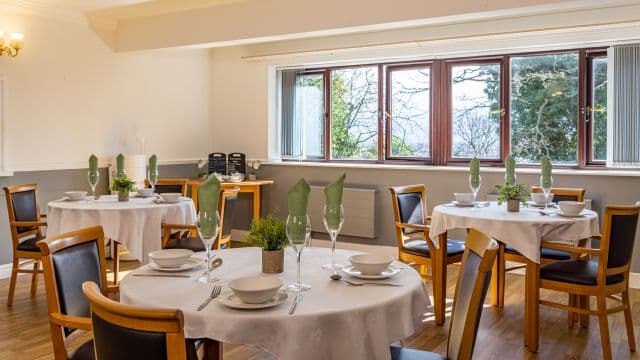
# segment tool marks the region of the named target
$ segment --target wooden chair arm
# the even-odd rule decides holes
[[[37,227],[43,226],[47,226],[47,224],[46,222],[38,221],[18,221],[14,222],[11,222],[11,226],[16,227],[20,227],[39,226]]]
[[[407,223],[395,222],[396,226],[400,228],[416,230],[429,232],[431,226],[427,225],[409,224]]]
[[[46,218],[47,216],[47,214],[40,214],[41,219],[42,218]]]
[[[601,254],[603,253],[602,249],[587,248],[583,247],[567,245],[564,244],[554,243],[543,241],[541,247],[557,250],[569,252],[579,254]]]
[[[161,224],[161,229],[178,230],[197,230],[197,226],[195,225],[181,224],[164,224],[165,223]]]
[[[91,319],[89,318],[66,315],[58,313],[51,313],[50,318],[51,322],[55,324],[60,326],[90,331],[92,330]]]

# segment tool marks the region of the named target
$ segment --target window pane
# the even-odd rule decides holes
[[[417,157],[426,158],[430,157],[429,140],[430,114],[430,67],[417,69],[397,70],[391,71],[391,107],[389,111],[391,115],[391,152],[390,157]]]
[[[377,67],[360,67],[356,68],[336,70],[332,71],[331,92],[331,154],[333,159],[362,159],[373,160],[377,159],[378,125],[378,74]]]
[[[456,158],[471,158],[476,157],[484,159],[500,159],[500,106],[500,64],[484,64],[482,65],[467,65],[451,66],[451,90],[452,140],[451,157]]]
[[[302,147],[302,153],[307,157],[324,157],[324,129],[325,119],[324,115],[325,109],[324,105],[323,74],[313,74],[311,75],[298,75],[296,82],[296,90],[295,95],[296,99],[295,106],[296,119],[298,123],[302,125],[303,140]]]
[[[592,154],[593,160],[602,161],[606,161],[607,119],[607,58],[594,58],[592,64],[592,95],[591,104],[592,110],[591,114]]]
[[[511,153],[519,163],[538,163],[543,155],[548,155],[553,162],[563,164],[577,164],[578,58],[577,53],[562,54],[520,57],[512,57],[511,63]]]

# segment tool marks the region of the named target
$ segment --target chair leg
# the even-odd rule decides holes
[[[568,315],[568,326],[569,328],[573,328],[575,323],[577,320],[577,314],[569,310]],[[577,307],[576,295],[569,293],[568,296],[568,306],[571,307]]]
[[[627,333],[628,338],[629,348],[631,352],[635,352],[636,348],[632,317],[631,313],[631,309],[628,290],[622,293],[622,297],[623,303],[625,307],[624,314]]]
[[[113,262],[113,268],[114,276],[113,280],[115,285],[119,284],[118,283],[118,276],[120,267],[119,258],[119,243],[113,240],[113,252],[112,256]]]
[[[7,306],[12,306],[15,290],[17,278],[17,274],[19,262],[19,259],[14,257],[12,267],[9,289],[8,295]]]
[[[590,297],[585,295],[582,295],[578,297],[579,307],[583,309],[590,310]],[[586,314],[580,314],[579,316],[580,326],[583,328],[589,328],[590,318],[590,316]]]
[[[598,312],[600,332],[602,346],[603,358],[605,360],[610,360],[612,359],[610,339],[609,333],[606,300],[606,296],[598,296],[597,299]]]
[[[31,296],[35,296],[37,291],[38,281],[38,272],[40,263],[39,260],[36,260],[33,267],[33,271],[31,285]]]

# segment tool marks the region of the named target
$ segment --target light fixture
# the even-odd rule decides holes
[[[0,56],[6,53],[10,57],[16,57],[23,46],[23,40],[24,36],[20,33],[13,33],[7,38],[4,32],[0,30]]]

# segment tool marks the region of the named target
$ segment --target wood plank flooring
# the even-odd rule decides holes
[[[507,274],[506,307],[501,310],[487,305],[483,313],[475,351],[474,359],[602,359],[602,354],[597,320],[592,317],[589,329],[567,329],[566,313],[553,309],[541,307],[540,322],[540,353],[530,354],[523,346],[523,310],[524,276]],[[43,281],[39,281],[40,286],[36,297],[31,298],[29,294],[30,277],[20,275],[13,308],[6,307],[6,298],[8,290],[8,279],[0,281],[0,360],[8,359],[53,359],[48,323]],[[435,326],[431,314],[425,313],[424,328],[412,337],[404,342],[404,346],[424,349],[445,354],[449,319],[444,327]],[[614,359],[640,359],[639,355],[630,353],[628,349],[623,314],[619,313],[609,317]],[[225,360],[252,359],[276,359],[272,355],[244,346],[225,344]],[[640,290],[631,290],[631,294],[636,340],[640,332]],[[457,269],[449,268],[448,296],[453,297]],[[542,297],[561,301],[565,301],[565,296],[543,291]],[[139,265],[136,262],[125,262],[121,268],[122,275]],[[426,283],[431,293],[430,284]],[[451,301],[446,305],[451,306]]]

